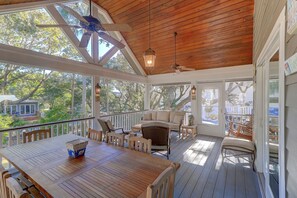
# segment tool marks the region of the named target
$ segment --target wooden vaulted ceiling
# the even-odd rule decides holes
[[[151,48],[156,51],[157,56],[156,63],[156,67],[148,73],[156,74],[174,72],[170,67],[174,62],[174,32],[178,32],[177,39],[177,63],[189,67],[197,69],[204,69],[240,65],[252,63],[253,33],[253,16],[254,4],[253,0],[167,0],[151,0]],[[127,23],[133,28],[133,32],[127,33],[122,33],[127,42],[141,64],[144,65],[142,54],[148,47],[148,0],[93,0],[99,5],[108,11],[115,23]]]
[[[177,39],[177,63],[184,66],[194,68],[198,70],[248,64],[252,64],[253,36],[253,22],[254,0],[249,0],[151,0],[151,48],[156,51],[157,56],[155,69],[145,71],[149,74],[158,74],[174,72],[171,66],[174,62],[174,32],[178,32]],[[128,23],[134,30],[128,33],[122,33],[129,46],[144,69],[143,53],[148,47],[148,0],[92,0],[107,11],[113,19],[115,23]],[[3,0],[0,4],[6,4],[35,1],[38,0]]]

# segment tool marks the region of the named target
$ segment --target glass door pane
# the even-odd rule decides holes
[[[215,88],[210,88],[212,89],[206,88],[208,89],[202,89],[202,96],[201,107],[202,123],[205,124],[214,125],[218,125],[219,123],[219,89]]]

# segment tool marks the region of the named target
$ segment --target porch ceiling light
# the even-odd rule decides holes
[[[95,87],[95,96],[97,103],[100,99],[101,86],[100,86],[98,82]]]
[[[193,84],[193,87],[191,89],[191,94],[194,95],[196,94],[196,88]]]
[[[152,48],[151,50],[150,43],[150,0],[149,1],[149,28],[149,48],[144,52],[143,56],[145,64],[145,67],[148,68],[153,68],[155,66],[155,62],[156,56],[155,52]]]

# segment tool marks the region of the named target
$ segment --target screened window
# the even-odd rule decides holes
[[[191,88],[189,84],[182,84],[180,85],[167,85],[153,86],[152,88],[150,105],[151,109],[158,110],[176,110],[191,111],[191,105],[190,90]]]
[[[100,100],[101,108],[100,110],[102,114],[108,114],[113,113],[124,112],[139,111],[144,109],[144,84],[125,81],[102,79],[100,83],[102,88],[100,94]]]

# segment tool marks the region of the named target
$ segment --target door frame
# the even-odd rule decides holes
[[[268,147],[267,126],[263,125],[267,112],[267,108],[263,99],[267,99],[267,81],[269,77],[267,70],[269,69],[269,63],[272,56],[279,50],[279,118],[279,164],[280,168],[279,183],[279,197],[285,197],[286,192],[285,185],[285,125],[284,121],[285,111],[285,84],[284,67],[283,67],[285,59],[285,36],[286,30],[285,25],[286,21],[285,12],[285,7],[284,7],[274,26],[272,31],[261,53],[256,63],[256,69],[264,78],[260,79],[257,75],[256,90],[256,105],[263,105],[265,110],[257,110],[259,106],[256,107],[255,116],[255,124],[257,153],[256,166],[258,171],[264,172],[265,180],[265,193],[266,197],[273,197],[273,195],[269,185],[268,164],[269,157],[268,154]],[[260,92],[264,93],[261,97],[257,97],[262,93]],[[263,82],[257,82],[260,80]],[[258,83],[260,86],[258,88]]]

